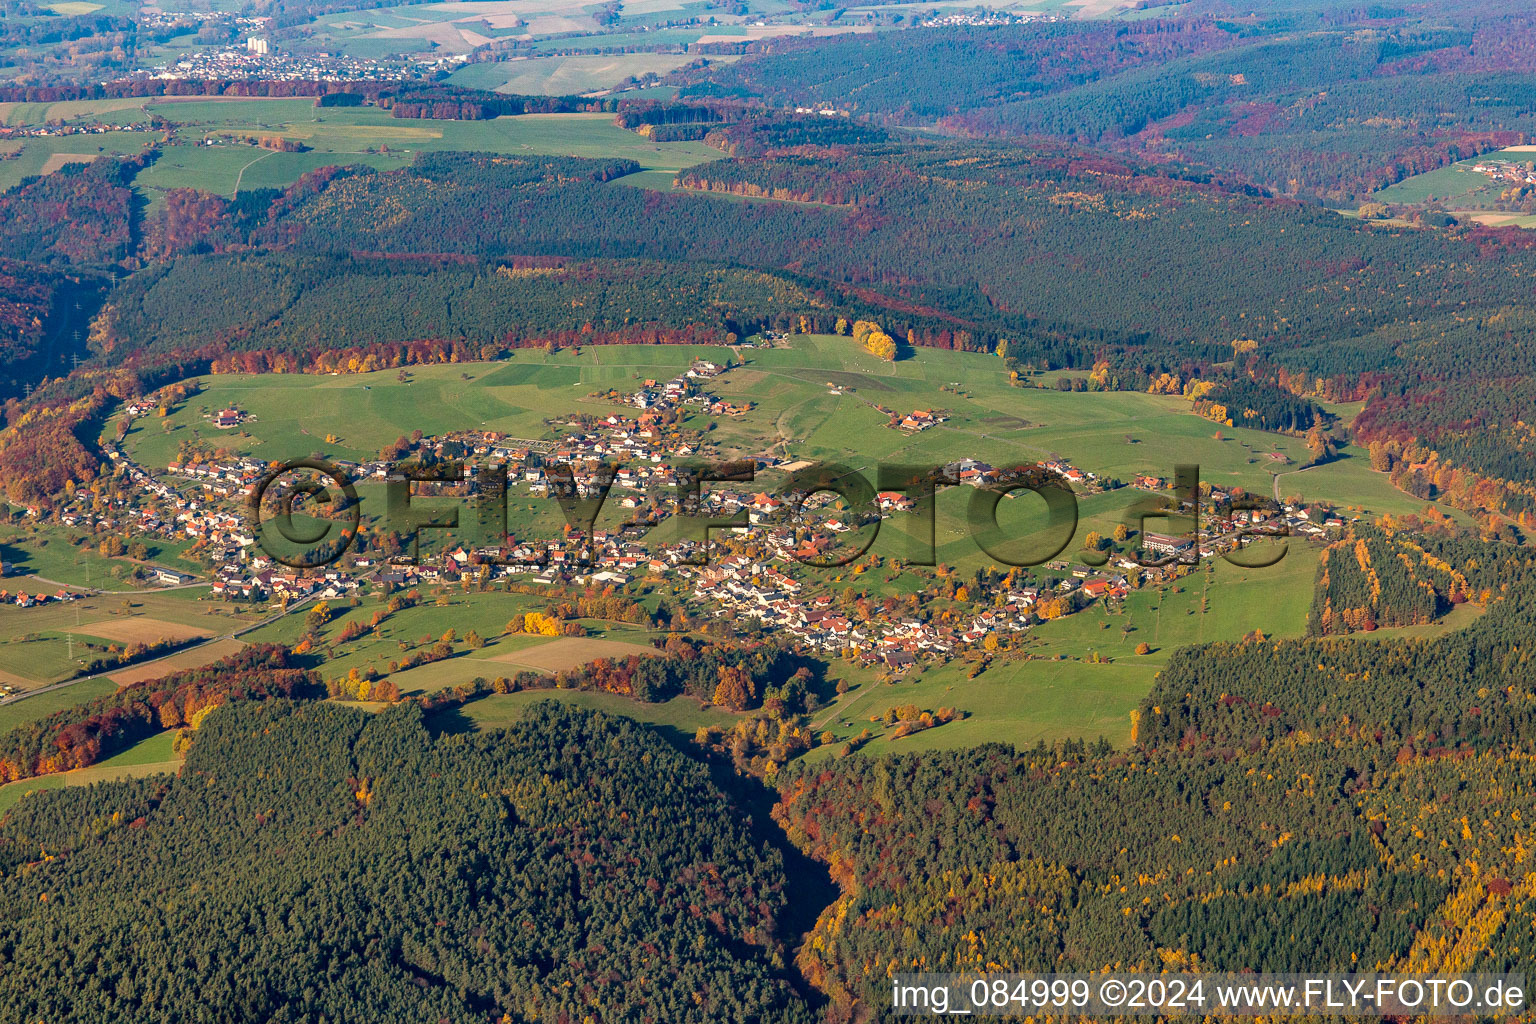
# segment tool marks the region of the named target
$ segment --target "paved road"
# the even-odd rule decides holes
[[[92,596],[107,595],[135,595],[159,593],[210,586],[210,582],[204,581],[159,588],[142,588],[127,590],[106,590],[58,581],[32,574],[25,577],[47,585],[62,588]]]

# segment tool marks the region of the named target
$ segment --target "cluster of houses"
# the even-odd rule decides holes
[[[79,599],[83,595],[63,589],[58,590],[51,594],[46,593],[19,591],[13,593],[5,589],[0,589],[0,605],[12,605],[22,608],[30,608],[55,603],[67,602]]]
[[[1017,12],[981,8],[962,12],[931,13],[915,23],[920,27],[974,26],[989,27],[1022,24],[1038,21],[1062,20],[1058,15],[1036,12]]]
[[[30,126],[0,125],[0,140],[21,138],[58,137],[85,135],[103,135],[111,132],[134,131],[141,130],[141,126],[133,124],[90,123],[54,124],[39,126]],[[19,156],[20,150],[14,151]]]
[[[667,381],[646,380],[642,387],[628,397],[628,402],[643,410],[662,410],[676,408],[687,402],[692,402],[708,406],[719,403],[719,399],[705,392],[702,387],[703,383],[718,377],[725,373],[728,367],[710,361],[698,360],[687,371]]]
[[[1340,517],[1305,506],[1233,513],[1220,487],[1201,500],[1199,532],[1189,535],[1158,532],[1150,523],[1138,540],[1143,553],[1171,559],[1173,565],[1150,568],[1124,553],[1097,567],[1052,562],[1031,586],[1017,585],[962,619],[938,622],[908,615],[854,622],[801,563],[824,559],[842,534],[861,527],[868,513],[849,512],[790,518],[784,497],[743,486],[712,484],[702,491],[700,506],[713,518],[741,517],[734,553],[694,565],[691,541],[659,547],[630,530],[569,531],[548,541],[510,538],[500,548],[456,546],[415,564],[383,563],[365,553],[324,569],[300,571],[273,562],[255,542],[243,506],[253,486],[270,468],[259,458],[232,456],[172,462],[161,479],[109,444],[105,452],[138,493],[133,503],[117,499],[103,513],[84,492],[60,512],[65,525],[197,542],[196,550],[210,565],[212,595],[231,600],[280,601],[343,597],[370,583],[403,588],[476,580],[622,587],[644,577],[679,579],[696,610],[719,618],[760,624],[824,651],[855,651],[858,658],[900,671],[926,658],[947,658],[990,637],[1025,631],[1048,615],[1126,597],[1134,586],[1176,575],[1179,565],[1240,547],[1245,532],[1267,527],[1319,539],[1345,524]],[[482,430],[414,438],[376,460],[337,463],[356,480],[385,480],[405,461],[463,461],[467,467],[460,493],[472,498],[483,482],[482,466],[504,465],[510,490],[547,496],[554,487],[549,464],[584,466],[575,480],[578,496],[591,497],[601,489],[595,466],[618,463],[606,501],[667,515],[675,506],[676,478],[670,459],[697,454],[697,443],[661,429],[657,413],[682,402],[717,402],[700,387],[727,368],[702,361],[669,382],[648,382],[629,402],[643,411],[636,417],[617,412],[559,439],[529,440]],[[979,487],[1005,480],[1009,472],[971,458],[943,467],[948,482]],[[1080,490],[1099,486],[1097,476],[1054,457],[1041,467]],[[899,491],[880,491],[875,498],[882,517],[913,511],[914,497]],[[0,594],[0,602],[67,600],[73,595]],[[907,417],[922,429],[943,417],[921,409]],[[820,492],[800,510],[824,509],[835,499]],[[165,569],[159,582],[176,586],[193,578]],[[1165,491],[1163,479],[1137,477],[1137,485]],[[241,413],[232,407],[217,414],[239,422]]]
[[[1505,160],[1487,160],[1474,165],[1473,172],[1484,175],[1495,181],[1507,182],[1513,184],[1536,184],[1536,170],[1531,169],[1528,164]]]
[[[188,53],[160,67],[141,71],[132,76],[162,80],[350,81],[397,80],[401,75],[401,64],[339,54],[308,53],[254,52],[256,48],[243,45]]]
[[[786,574],[774,559],[736,554],[703,567],[681,565],[675,570],[692,581],[691,599],[719,619],[746,620],[794,637],[810,647],[840,653],[852,649],[864,662],[879,662],[899,672],[923,659],[946,659],[959,651],[980,644],[988,635],[1020,633],[1038,623],[1037,604],[1051,597],[1073,596],[1077,608],[1102,600],[1124,599],[1131,591],[1126,576],[1105,574],[1082,580],[1075,572],[1045,590],[1044,585],[1013,588],[1001,595],[1002,600],[955,624],[944,624],[908,615],[855,622],[836,606],[835,598],[829,593],[804,594],[805,585]],[[1079,570],[1086,577],[1091,570]]]

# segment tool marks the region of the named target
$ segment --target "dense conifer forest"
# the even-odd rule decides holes
[[[509,730],[476,737],[431,737],[413,706],[374,715],[329,704],[274,702],[234,704],[205,718],[181,774],[30,797],[8,815],[0,841],[0,944],[10,968],[0,981],[0,1011],[8,1020],[136,1021],[545,1021],[616,1019],[685,1022],[812,1021],[809,1005],[794,987],[778,922],[788,898],[781,852],[757,838],[705,770],[635,723],[544,703]]]

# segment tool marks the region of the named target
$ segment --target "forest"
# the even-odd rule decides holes
[[[1527,749],[1536,721],[1536,683],[1529,660],[1536,561],[1527,548],[1481,540],[1449,523],[1385,521],[1331,547],[1319,593],[1337,610],[1368,602],[1379,620],[1421,621],[1420,582],[1484,610],[1472,625],[1434,639],[1324,637],[1202,645],[1178,651],[1139,710],[1130,748],[1099,741],[791,761],[762,783],[731,774],[713,732],[670,740],[639,724],[545,701],[504,731],[437,735],[423,724],[500,688],[472,685],[370,715],[322,701],[295,703],[271,691],[193,699],[197,681],[155,687],[195,726],[180,774],[37,794],[16,805],[0,826],[0,940],[19,969],[51,965],[48,985],[0,980],[0,1005],[20,1019],[177,1019],[214,999],[227,1020],[268,1020],[283,1005],[294,1020],[407,1013],[454,1021],[612,1019],[887,1021],[885,975],[900,970],[1408,971],[1518,971],[1536,934],[1536,901],[1518,808],[1536,782]],[[723,659],[677,639],[661,659],[596,664],[562,685],[639,693],[654,681],[687,689],[784,676],[773,654],[731,672]],[[836,887],[829,895],[805,866],[786,871],[788,856],[821,861]],[[735,802],[769,798],[781,837]],[[773,689],[764,702],[809,699],[809,681],[794,694]],[[803,941],[785,923],[816,920]],[[1347,561],[1380,584],[1337,571]]]
[[[504,732],[434,738],[411,705],[374,715],[328,703],[276,701],[232,703],[203,719],[180,774],[66,790],[26,799],[8,814],[0,840],[0,942],[11,968],[0,979],[0,1014],[9,1020],[134,1021],[218,1019],[222,1021],[527,1021],[630,1020],[810,1024],[810,1004],[794,986],[780,924],[788,901],[784,856],[711,780],[708,770],[636,723],[545,702]]]
[[[1536,933],[1536,889],[1530,881],[1519,812],[1536,780],[1527,749],[1536,724],[1529,642],[1536,563],[1527,550],[1451,533],[1418,542],[1378,530],[1358,539],[1387,563],[1393,543],[1431,574],[1443,558],[1469,567],[1463,583],[1488,609],[1474,625],[1434,640],[1327,638],[1206,645],[1179,650],[1137,713],[1136,743],[1125,751],[1082,741],[1018,751],[1004,747],[793,764],[778,776],[776,818],[796,845],[829,866],[842,894],[821,916],[797,960],[806,977],[829,995],[828,1021],[890,1020],[885,977],[896,970],[1088,971],[1097,969],[1197,971],[1518,970]],[[1400,618],[1413,614],[1412,582],[1387,583],[1384,570],[1380,601]],[[1355,600],[1332,568],[1355,555],[1349,543],[1329,552],[1335,602]]]
[[[1021,139],[1046,136],[1202,167],[1286,193],[1348,200],[1422,172],[1524,140],[1536,130],[1536,99],[1526,73],[1536,42],[1536,17],[1528,7],[1483,0],[1453,0],[1421,8],[1280,4],[1242,14],[1219,2],[1191,3],[1177,18],[1039,23],[772,41],[758,58],[675,75],[684,96],[728,96],[780,106],[823,103],[878,122],[935,127],[964,136]]]

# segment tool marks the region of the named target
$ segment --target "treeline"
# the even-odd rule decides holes
[[[770,111],[710,129],[703,139],[706,144],[731,156],[762,156],[774,150],[807,147],[845,146],[889,142],[891,135],[883,129],[842,117],[816,115],[796,117]]]
[[[275,645],[255,645],[206,666],[174,672],[156,680],[136,684],[12,729],[0,738],[0,780],[9,781],[87,767],[154,734],[191,723],[200,711],[229,702],[312,696],[322,692],[317,675],[292,666],[284,649]]]
[[[782,926],[790,892],[782,853],[758,835],[744,809],[723,794],[707,770],[637,723],[542,702],[509,728],[480,735],[431,737],[413,705],[372,715],[326,702],[242,702],[206,716],[179,774],[31,795],[11,809],[0,827],[0,937],[16,968],[0,977],[0,1015],[11,1020],[185,1020],[218,1005],[221,1020],[249,1024],[288,1017],[307,1020],[570,1021],[627,1018],[691,1024],[810,1023],[814,1015],[790,982]],[[178,935],[176,943],[143,941],[150,933]]]
[[[90,341],[102,356],[116,361],[129,353],[203,352],[218,372],[266,372],[272,370],[360,371],[405,365],[500,358],[511,350],[544,345],[571,347],[587,344],[724,344],[767,327],[797,330],[803,317],[807,328],[830,332],[838,319],[874,318],[903,325],[920,340],[944,347],[981,347],[986,337],[973,338],[938,316],[896,312],[823,284],[787,274],[644,260],[534,260],[509,263],[339,255],[247,254],[184,256],[136,275],[116,290],[97,322]],[[203,300],[211,291],[224,297],[218,305]],[[508,323],[508,308],[519,310],[516,322]]]
[[[784,687],[791,687],[796,705],[813,696],[812,683],[815,676],[811,661],[774,644],[761,644],[738,646],[694,642],[675,634],[660,647],[657,655],[631,655],[616,659],[600,658],[580,667],[556,673],[553,684],[558,688],[599,691],[629,696],[650,703],[661,703],[683,694],[739,712],[760,707],[769,696],[785,699]]]
[[[391,110],[394,117],[473,120],[532,113],[614,112],[618,107],[618,99],[571,96],[514,95],[438,83],[407,81],[350,81],[210,79],[135,79],[88,84],[0,85],[0,103],[51,103],[104,99],[176,96],[295,98],[315,97],[317,106],[370,104]],[[67,24],[80,23],[83,30],[102,18],[49,19],[47,23]],[[99,34],[93,28],[84,35]]]

